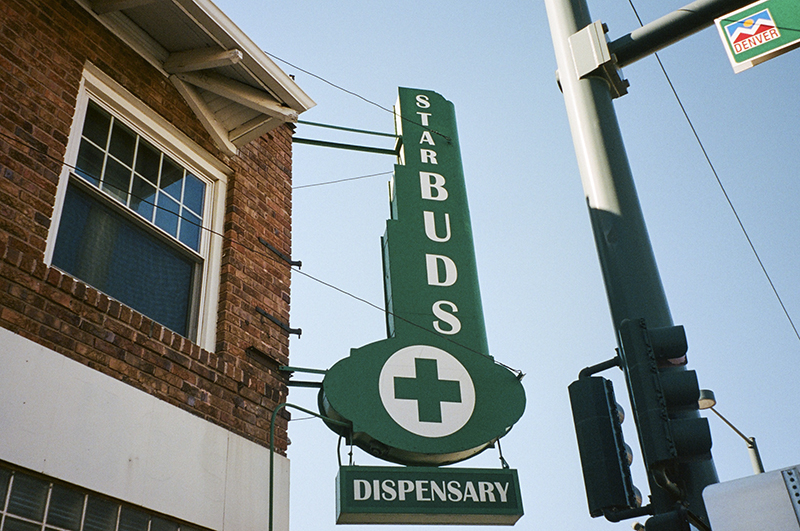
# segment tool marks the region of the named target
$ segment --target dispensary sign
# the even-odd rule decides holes
[[[720,18],[715,21],[735,73],[740,72],[800,46],[800,11],[797,0],[763,0]]]
[[[352,431],[329,425],[367,451],[383,459],[408,465],[440,465],[467,459],[503,436],[522,415],[525,404],[524,392],[517,376],[489,356],[481,304],[470,220],[453,105],[435,92],[401,88],[399,92],[396,127],[402,139],[401,161],[395,167],[390,200],[391,215],[382,243],[388,338],[356,349],[326,372],[320,397],[322,414],[351,423]]]
[[[516,471],[507,469],[465,469],[406,467],[360,467],[350,466],[340,468],[337,480],[337,524],[381,523],[408,524],[513,525],[523,514],[519,483]]]

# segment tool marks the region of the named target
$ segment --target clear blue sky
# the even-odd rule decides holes
[[[490,349],[495,359],[526,372],[527,413],[502,442],[505,458],[519,471],[526,514],[515,527],[524,530],[630,530],[630,521],[614,524],[588,516],[567,391],[580,369],[612,357],[616,345],[563,102],[554,80],[555,60],[543,2],[308,0],[281,2],[218,0],[218,5],[264,50],[388,108],[395,103],[398,85],[435,90],[455,103]],[[701,386],[715,391],[719,410],[746,434],[756,436],[768,471],[800,463],[798,408],[798,340],[736,221],[657,64],[652,56],[624,69],[631,91],[615,105],[674,322],[687,328],[690,368],[697,370]],[[731,199],[791,316],[800,326],[800,178],[800,50],[734,75],[715,28],[709,28],[660,54]],[[303,261],[303,271],[380,306],[383,302],[379,239],[386,227],[388,174],[339,184],[295,190],[293,259]],[[303,328],[302,338],[291,340],[291,362],[297,367],[327,368],[356,348],[385,337],[382,312],[300,275],[293,276],[291,326]],[[336,436],[321,423],[296,412],[290,426],[292,471],[291,521],[293,530],[334,530]],[[356,128],[393,132],[392,115],[285,64],[278,62],[318,104],[301,119]],[[294,186],[392,171],[393,157],[295,145]],[[711,414],[714,459],[722,481],[752,474],[744,441]],[[613,39],[639,26],[626,0],[591,0],[592,18],[607,22]],[[645,23],[683,6],[688,0],[638,0],[635,4]],[[331,133],[300,125],[296,136],[383,145],[372,138]],[[647,488],[631,419],[625,435],[635,454],[634,482],[645,494]],[[315,409],[315,390],[293,388],[289,401]],[[498,467],[497,451],[488,451],[463,466]],[[610,371],[620,403],[629,411],[621,371]],[[356,464],[378,463],[356,449]],[[391,531],[393,526],[361,527]]]

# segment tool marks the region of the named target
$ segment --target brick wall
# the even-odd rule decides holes
[[[261,444],[269,444],[269,422],[273,408],[287,397],[285,378],[276,368],[288,362],[288,334],[258,313],[257,307],[288,324],[290,267],[259,242],[259,236],[289,256],[291,229],[291,127],[283,126],[243,148],[236,158],[221,154],[170,82],[71,0],[4,0],[0,5],[0,326],[1,326]],[[56,190],[72,122],[82,70],[87,60],[94,64],[203,147],[234,169],[228,185],[216,349],[211,353],[79,281],[45,264],[43,258],[55,202]],[[286,429],[289,413],[282,411],[276,431],[278,449],[284,453],[288,444]]]

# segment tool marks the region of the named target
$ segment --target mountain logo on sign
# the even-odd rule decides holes
[[[725,30],[733,48],[735,54],[739,54],[766,43],[772,40],[780,37],[780,33],[768,9],[765,9],[757,13],[748,16],[729,25],[725,26]]]

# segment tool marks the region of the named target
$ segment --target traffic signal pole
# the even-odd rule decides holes
[[[645,224],[612,100],[627,93],[628,82],[621,77],[620,63],[629,64],[711,24],[715,18],[748,4],[753,0],[700,0],[612,42],[607,42],[605,25],[591,20],[586,0],[545,0],[558,68],[558,82],[563,94],[612,318],[620,349],[620,366],[625,372],[648,475],[652,518],[645,524],[648,531],[683,531],[691,523],[700,529],[710,529],[702,495],[703,487],[719,481],[709,450],[698,449],[703,458],[681,456],[673,440],[687,433],[682,427],[698,421],[705,421],[689,403],[693,391],[683,392],[683,404],[670,410],[667,388],[679,371],[678,380],[696,380],[694,372],[685,370],[685,353],[657,355],[657,330],[676,331],[672,319]],[[660,447],[657,433],[645,433],[660,417],[667,442]],[[651,378],[646,382],[638,382],[637,378]],[[665,451],[673,456],[664,459]]]
[[[545,0],[558,66],[558,79],[564,97],[578,164],[589,210],[615,330],[624,319],[645,318],[649,326],[671,326],[672,320],[650,243],[611,97],[626,93],[625,82],[612,70],[614,87],[605,77],[602,63],[592,70],[592,63],[584,68],[580,79],[573,50],[587,42],[586,49],[580,59],[593,55],[592,40],[605,39],[605,34],[591,35],[592,23],[585,0]]]

